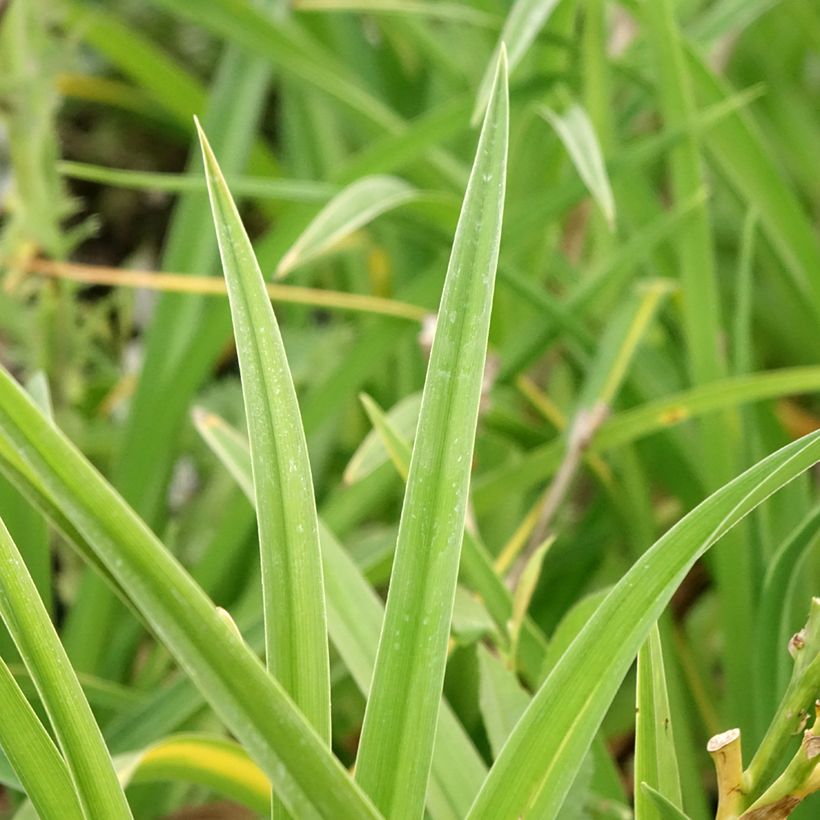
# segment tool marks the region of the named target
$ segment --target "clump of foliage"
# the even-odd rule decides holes
[[[120,2],[13,0],[0,7],[0,85],[5,137],[0,312],[0,772],[6,817],[55,819],[181,817],[203,803],[216,817],[433,818],[763,818],[812,816],[820,783],[820,598],[820,504],[817,500],[820,280],[816,168],[819,15],[810,1],[530,0],[441,3],[392,0],[243,0]]]

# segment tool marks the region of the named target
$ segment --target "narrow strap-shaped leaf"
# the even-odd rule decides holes
[[[65,758],[80,801],[88,817],[99,815],[112,818],[131,818],[131,813],[116,775],[112,761],[85,696],[19,552],[4,524],[0,520],[0,614],[15,643],[37,689]]]
[[[513,595],[497,573],[486,547],[467,529],[465,529],[459,570],[465,584],[480,596],[488,612],[494,621],[500,636],[506,641],[513,612]],[[374,426],[373,432],[378,434],[380,445],[390,452],[384,458],[389,458],[402,478],[406,480],[411,454],[411,447],[393,424],[391,419],[372,400],[365,406]],[[546,645],[546,640],[541,632],[529,618],[525,617],[521,626],[518,660],[521,666],[521,672],[531,685],[540,683]]]
[[[556,816],[577,769],[642,642],[693,562],[762,501],[820,459],[820,431],[793,442],[762,461],[712,495],[677,524],[634,564],[597,610],[567,652],[559,660],[514,731],[490,773],[469,815],[472,820],[491,817],[500,820],[522,817],[536,801],[546,816]]]
[[[356,181],[337,194],[316,216],[282,258],[277,267],[276,277],[283,277],[296,268],[318,258],[330,250],[342,240],[380,215],[418,197],[419,191],[404,180],[389,176],[371,176]]]
[[[281,336],[256,258],[238,212],[205,135],[199,130],[205,170],[232,314],[250,441],[262,568],[262,580],[268,666],[323,738],[330,739],[330,685],[325,605],[317,518],[306,442],[295,391]]]
[[[65,176],[72,179],[86,180],[109,186],[134,190],[160,191],[175,194],[207,190],[207,181],[198,173],[145,172],[70,161],[60,161],[57,169]],[[229,187],[235,196],[245,196],[261,199],[281,200],[291,202],[324,202],[338,190],[331,184],[311,180],[272,178],[258,176],[236,175],[229,177]]]
[[[677,761],[674,744],[672,724],[660,634],[657,625],[653,625],[648,637],[638,654],[636,698],[635,789],[635,810],[636,820],[650,820],[659,816],[655,803],[641,788],[642,783],[648,784],[676,806],[680,806],[682,801]]]
[[[0,438],[17,451],[52,503],[93,549],[103,565],[127,592],[135,606],[197,685],[214,710],[270,778],[275,789],[293,815],[303,818],[377,818],[378,813],[287,695],[281,685],[267,673],[262,664],[221,617],[210,600],[118,494],[50,421],[46,419],[6,371],[0,368]]]
[[[652,802],[660,820],[691,820],[686,814],[669,800],[648,784],[644,782],[640,784],[640,791]]]
[[[508,128],[508,100],[506,58],[503,48],[454,240],[421,407],[419,425],[411,461],[383,627],[357,761],[356,778],[383,811],[393,818],[421,816],[428,777],[445,663],[465,515],[473,447],[486,352],[491,304],[499,249],[505,187]]]
[[[592,123],[585,109],[576,103],[568,107],[564,113],[560,114],[546,107],[540,109],[540,113],[553,127],[567,150],[579,175],[595,199],[605,218],[610,229],[614,229],[616,218],[616,207],[601,148]]]
[[[484,725],[493,755],[497,757],[510,734],[529,704],[530,697],[510,670],[504,666],[503,661],[483,646],[478,646],[479,674],[479,705]]]
[[[374,426],[355,451],[344,471],[345,483],[352,484],[365,478],[390,459],[391,455],[380,431]],[[385,419],[389,426],[396,431],[402,440],[412,440],[416,430],[421,399],[421,393],[412,393],[402,399],[385,414]],[[375,421],[366,409],[372,423]]]
[[[319,521],[327,597],[329,633],[334,645],[357,686],[365,696],[369,691],[384,614],[382,602],[362,573],[331,531]],[[461,818],[466,814],[486,775],[486,768],[467,734],[449,705],[445,701],[440,712],[432,768],[432,775],[427,797],[427,808],[432,818]],[[217,416],[198,410],[195,419],[198,431],[252,502],[253,498],[250,457],[247,443],[241,434]],[[455,768],[452,764],[454,760],[460,761]]]
[[[491,94],[495,69],[495,62],[502,46],[506,48],[508,55],[509,73],[513,72],[558,4],[561,0],[515,0],[505,20],[493,58],[489,63],[481,82],[472,116],[472,123],[477,124]]]
[[[84,816],[66,765],[54,743],[20,689],[5,663],[0,659],[0,731],[0,745],[42,820],[83,820]]]

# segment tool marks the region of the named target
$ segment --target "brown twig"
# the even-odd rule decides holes
[[[69,280],[90,285],[106,285],[116,287],[142,288],[182,293],[221,296],[227,295],[225,280],[221,277],[201,276],[149,271],[137,271],[111,267],[62,262],[40,258],[33,258],[25,262],[25,272],[52,278]],[[272,301],[382,315],[410,321],[420,322],[431,312],[420,306],[374,296],[289,285],[266,283],[266,289]]]

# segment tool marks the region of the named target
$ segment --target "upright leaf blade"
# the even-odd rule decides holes
[[[610,229],[614,229],[616,218],[616,207],[600,144],[589,116],[583,107],[575,102],[562,115],[545,107],[540,110],[541,115],[552,125],[567,150],[581,178],[595,199],[605,218]]]
[[[250,440],[262,568],[262,580],[268,666],[319,733],[328,743],[330,736],[330,691],[326,617],[318,527],[307,448],[296,395],[279,330],[253,250],[213,153],[200,127],[199,131],[210,198],[234,325]]]
[[[480,85],[472,117],[473,125],[478,122],[492,91],[496,57],[504,47],[508,54],[509,72],[512,73],[535,39],[540,29],[544,26],[560,0],[515,0],[505,20],[494,56],[488,65]]]
[[[28,471],[14,474],[25,484],[32,474],[36,491],[47,494],[49,516],[55,508],[78,533],[129,596],[135,606],[192,679],[218,715],[270,778],[275,790],[296,817],[377,818],[378,813],[277,682],[217,612],[214,605],[127,504],[50,421],[46,419],[8,373],[0,367],[0,438],[21,457]]]
[[[716,492],[678,523],[635,563],[598,609],[567,652],[559,660],[514,731],[490,773],[469,815],[471,819],[490,817],[506,820],[526,815],[527,809],[537,802],[547,817],[556,815],[572,783],[572,779],[634,657],[650,629],[694,561],[761,502],[820,459],[820,431],[785,446]]]
[[[383,627],[357,762],[356,776],[379,808],[391,817],[418,817],[422,812],[429,770],[444,669],[465,515],[470,468],[484,366],[504,200],[508,130],[508,99],[506,57],[503,49],[454,240],[422,402],[419,425],[411,461]]]
[[[366,696],[370,687],[384,613],[382,602],[349,555],[328,528],[320,520],[320,533],[327,594],[329,633],[336,649],[360,691]],[[486,768],[467,734],[452,710],[445,701],[439,714],[430,786],[427,797],[427,810],[432,818],[461,818],[466,814],[486,775]],[[251,500],[253,496],[250,459],[247,443],[239,433],[220,418],[199,410],[195,418],[200,434]]]
[[[0,613],[35,684],[65,758],[81,804],[89,817],[98,813],[111,818],[131,818],[131,813],[116,775],[111,758],[85,696],[19,552],[4,524],[0,520]]]
[[[20,689],[5,663],[0,659],[0,715],[13,716],[13,720],[0,719],[0,745],[42,820],[83,820],[84,816],[66,765],[54,743]]]
[[[682,800],[677,761],[675,750],[661,639],[658,627],[654,625],[638,655],[635,762],[635,808],[637,820],[649,820],[660,817],[656,805],[649,795],[641,789],[641,784],[647,784],[676,806],[680,807]]]

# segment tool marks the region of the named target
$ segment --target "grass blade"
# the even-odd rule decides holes
[[[125,502],[49,420],[45,418],[4,369],[0,371],[0,439],[25,457],[25,464],[52,503],[85,540],[118,583],[127,589],[135,606],[191,677],[215,711],[264,771],[291,812],[300,817],[377,818],[375,810],[289,698],[280,684],[272,678],[228,624],[219,616],[214,605]]]
[[[581,178],[595,199],[608,224],[610,230],[614,230],[616,219],[616,211],[614,198],[607,173],[602,152],[590,118],[582,106],[574,103],[561,115],[547,108],[540,109],[540,113],[553,127],[566,148]]]
[[[330,685],[326,619],[319,536],[310,465],[294,387],[281,336],[249,238],[206,138],[200,127],[199,132],[214,221],[227,284],[236,339],[250,440],[261,557],[267,664],[323,739],[330,740]]]
[[[118,780],[109,754],[85,696],[33,582],[12,539],[4,525],[0,521],[0,613],[36,686],[64,755],[81,803],[88,817],[98,814],[113,818],[131,818],[131,813]]]
[[[422,812],[444,670],[465,514],[471,457],[482,380],[504,200],[508,125],[508,100],[506,59],[503,48],[453,246],[425,388],[399,532],[382,634],[362,734],[355,776],[381,809],[393,817],[416,817]]]
[[[360,691],[367,696],[371,682],[380,632],[384,618],[384,609],[380,599],[330,530],[320,522],[320,533],[327,595],[329,632],[334,645]],[[486,774],[486,769],[471,741],[448,704],[443,701],[438,724],[427,808],[433,818],[461,818],[466,814]],[[250,456],[247,443],[241,435],[217,416],[200,410],[195,417],[197,427],[206,442],[251,500],[253,496]],[[460,761],[456,768],[451,764],[454,760]]]
[[[655,805],[641,788],[642,783],[654,788],[674,805],[679,807],[682,801],[675,748],[660,633],[655,624],[638,655],[636,707],[635,784],[636,818],[642,820],[659,816]]]
[[[761,502],[820,459],[820,433],[815,433],[783,447],[716,492],[678,523],[634,564],[603,602],[568,651],[561,657],[514,731],[490,773],[468,817],[518,818],[537,802],[549,817],[556,815],[572,783],[573,776],[588,749],[610,703],[645,638],[693,562]]]
[[[660,820],[690,820],[687,815],[667,798],[662,795],[654,788],[644,782],[640,784],[640,792],[652,803],[656,813]]]
[[[418,190],[402,179],[388,176],[374,176],[361,179],[348,186],[338,194],[321,210],[282,258],[277,267],[276,278],[284,277],[296,268],[321,257],[351,233],[368,224],[380,215],[417,198],[419,194]]]
[[[83,820],[84,816],[65,762],[28,701],[23,694],[5,663],[0,659],[0,715],[13,716],[13,720],[0,719],[0,745],[42,820]]]
[[[155,191],[176,194],[192,192],[204,192],[207,188],[206,180],[199,174],[136,171],[70,161],[60,161],[58,169],[63,176],[131,190]],[[311,180],[270,178],[259,176],[236,175],[229,178],[229,187],[234,195],[291,202],[326,202],[337,190],[336,186]]]
[[[389,460],[391,456],[383,435],[375,426],[363,440],[350,459],[344,473],[344,483],[352,484],[365,478]],[[403,398],[385,414],[385,422],[405,441],[413,439],[417,425],[421,399],[421,393],[413,393]],[[372,424],[373,416],[368,414]]]
[[[472,125],[476,125],[485,109],[493,87],[495,68],[502,45],[507,49],[508,73],[512,74],[541,29],[545,24],[560,0],[515,0],[505,20],[498,43],[480,84],[471,120]]]
[[[507,643],[510,637],[508,633],[513,615],[514,603],[511,591],[500,578],[485,546],[465,528],[462,549],[460,572],[466,585],[479,595],[493,620],[503,641]],[[384,457],[390,459],[401,477],[406,480],[411,454],[411,447],[390,420],[372,400],[366,404],[368,414],[374,427],[373,432],[378,434],[380,443],[386,452]],[[541,680],[541,666],[545,655],[546,641],[538,627],[526,616],[521,624],[518,648],[522,674],[532,686]],[[417,420],[411,425],[414,431],[417,425]]]
[[[493,755],[497,757],[510,734],[529,704],[530,696],[522,687],[513,673],[505,667],[501,659],[494,655],[485,646],[479,646],[478,653],[480,676],[479,703],[483,721]]]

